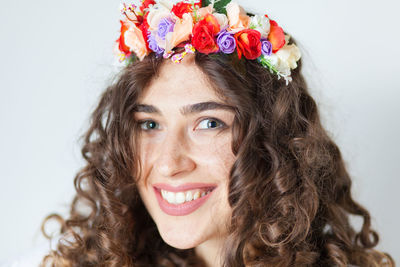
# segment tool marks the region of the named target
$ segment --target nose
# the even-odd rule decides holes
[[[181,135],[179,135],[175,132],[170,132],[165,138],[160,146],[158,157],[155,162],[155,167],[159,174],[165,177],[175,177],[180,174],[187,173],[195,169],[196,165],[192,158],[188,154],[189,149],[189,145],[185,138]]]

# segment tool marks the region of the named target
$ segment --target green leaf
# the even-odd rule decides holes
[[[127,58],[126,57],[125,61],[126,66],[129,65],[133,64],[134,62],[139,60],[139,58],[135,55],[137,54],[132,54]]]
[[[212,3],[211,0],[201,0],[201,7],[205,7],[211,4]]]
[[[264,67],[269,68],[271,72],[278,74],[279,72],[276,68],[276,67],[272,65],[269,59],[268,59],[263,55],[256,59],[261,63],[261,65]]]
[[[226,14],[227,12],[226,13],[226,8],[227,4],[228,4],[232,1],[230,0],[216,0],[214,3],[214,8],[218,14],[219,13]]]

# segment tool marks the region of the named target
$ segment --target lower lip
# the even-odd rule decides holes
[[[210,192],[206,195],[195,200],[194,200],[180,204],[174,205],[176,204],[171,204],[162,198],[161,193],[160,191],[153,187],[157,200],[162,211],[169,215],[176,216],[182,216],[187,215],[193,212],[203,205],[213,192],[214,192],[215,188]]]

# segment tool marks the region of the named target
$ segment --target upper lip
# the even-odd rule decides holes
[[[163,189],[164,190],[172,192],[179,192],[196,189],[201,189],[210,188],[214,189],[216,186],[217,188],[216,184],[206,183],[186,183],[181,185],[175,186],[169,184],[163,183],[156,183],[158,184],[153,184],[153,188],[154,187],[159,190]]]

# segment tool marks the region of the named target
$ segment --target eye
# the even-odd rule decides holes
[[[156,128],[158,124],[155,121],[151,120],[144,120],[142,121],[138,121],[139,126],[140,124],[141,129],[142,129],[146,131],[158,129]]]
[[[205,127],[204,129],[210,129],[225,128],[226,126],[227,125],[223,122],[215,118],[207,118],[203,120],[199,123],[200,128]]]
[[[206,118],[201,121],[198,125],[199,126],[201,130],[224,128],[227,127],[225,123],[215,118]],[[137,122],[140,127],[142,130],[147,131],[155,130],[159,129],[159,124],[156,122],[152,120],[143,120]]]

